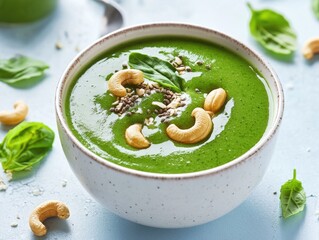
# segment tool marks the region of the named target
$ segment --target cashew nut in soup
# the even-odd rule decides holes
[[[147,148],[150,146],[150,142],[144,137],[141,131],[142,129],[142,124],[134,124],[132,125],[126,129],[125,134],[125,138],[128,144],[133,147],[140,149]]]
[[[192,112],[191,117],[192,115],[195,119],[195,123],[191,128],[187,129],[182,129],[178,128],[175,124],[171,124],[167,127],[166,131],[168,135],[171,139],[176,141],[179,142],[189,144],[196,143],[204,139],[211,133],[213,126],[213,124],[210,116],[208,112],[201,108],[195,108]]]
[[[143,82],[144,80],[144,76],[142,71],[133,69],[124,69],[126,70],[121,70],[112,75],[108,82],[108,88],[110,92],[114,95],[119,97],[123,97],[127,94],[126,89],[124,86],[126,84],[132,84],[137,85]]]
[[[204,105],[204,109],[213,113],[213,114],[218,112],[223,106],[225,102],[227,96],[226,91],[222,88],[217,88],[219,89],[215,89],[210,92],[205,99]]]

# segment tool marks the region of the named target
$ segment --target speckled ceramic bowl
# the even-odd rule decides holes
[[[56,97],[56,105],[57,121],[61,142],[66,156],[72,169],[86,190],[99,202],[112,212],[131,221],[150,226],[169,228],[188,227],[208,222],[224,215],[242,203],[261,180],[269,163],[275,141],[275,136],[282,117],[284,100],[281,85],[276,75],[269,65],[247,46],[224,34],[213,30],[197,26],[182,24],[163,23],[143,25],[128,28],[115,32],[100,39],[82,52],[70,63],[63,75],[57,88]],[[138,171],[120,166],[101,158],[84,147],[72,133],[67,123],[64,110],[65,100],[73,78],[84,66],[101,53],[120,44],[139,38],[159,36],[165,35],[185,36],[203,39],[222,46],[233,51],[244,58],[260,71],[265,78],[270,90],[268,93],[270,105],[269,124],[262,138],[254,147],[238,158],[224,165],[204,171],[182,174],[160,174]]]

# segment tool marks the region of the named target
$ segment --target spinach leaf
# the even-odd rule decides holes
[[[153,57],[139,53],[134,52],[129,55],[129,64],[131,68],[141,70],[144,74],[145,78],[158,83],[163,86],[171,89],[176,92],[182,92],[183,88],[184,79],[175,74],[176,71],[174,67],[168,62],[160,59],[156,57]]]
[[[45,63],[41,61],[29,58],[25,56],[20,55],[13,58],[8,59],[4,60],[0,60],[0,81],[15,87],[27,86],[34,83],[43,77],[45,70],[50,67]]]
[[[253,37],[266,49],[272,53],[281,56],[291,56],[296,49],[296,40],[297,36],[290,26],[289,22],[280,14],[276,12],[269,9],[258,10],[254,10],[248,2],[248,6],[250,9],[252,14],[249,25],[250,25],[250,31]]]
[[[280,201],[281,201],[282,214],[284,218],[287,218],[300,212],[303,211],[306,201],[306,195],[302,186],[302,183],[298,180],[296,178],[296,169],[294,169],[293,175],[293,179],[289,180],[284,184],[281,187]]]
[[[104,78],[108,81],[114,74],[115,73],[113,73],[111,73],[109,74]]]
[[[319,0],[312,0],[312,9],[317,19],[319,20]]]
[[[38,122],[24,122],[9,131],[5,137],[0,145],[0,161],[2,164],[4,170],[9,171],[20,171],[29,169],[35,164],[42,160],[46,156],[48,152],[52,147],[54,139],[54,132],[48,127],[42,123]]]

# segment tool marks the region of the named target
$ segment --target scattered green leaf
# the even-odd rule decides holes
[[[312,0],[312,9],[317,19],[319,20],[319,0]]]
[[[54,132],[48,127],[42,123],[38,122],[23,122],[14,128],[9,131],[5,137],[0,145],[0,161],[2,164],[4,170],[13,172],[31,169],[32,166],[42,160],[47,154],[52,147],[53,142],[54,138]]]
[[[256,10],[253,9],[250,3],[247,4],[252,14],[249,25],[250,25],[250,31],[253,37],[266,49],[272,53],[276,55],[283,56],[292,56],[292,55],[296,49],[296,40],[297,36],[290,26],[289,22],[280,14],[270,9]]]
[[[104,78],[108,81],[114,74],[115,73],[113,73],[111,73],[109,74]]]
[[[41,61],[29,58],[28,57],[19,55],[13,58],[3,60],[0,60],[0,81],[12,86],[16,87],[20,87],[29,86],[33,84],[39,80],[44,76],[44,71],[50,67],[47,64]]]
[[[158,83],[163,86],[171,89],[176,92],[182,92],[183,88],[184,79],[176,75],[176,71],[174,67],[168,62],[160,59],[156,57],[153,57],[139,53],[134,52],[129,55],[129,64],[131,68],[141,70],[144,74],[145,78]]]
[[[300,212],[303,211],[306,201],[306,195],[302,186],[302,183],[298,180],[296,178],[296,169],[294,169],[293,175],[293,179],[289,180],[284,184],[281,187],[280,201],[281,201],[282,214],[284,218],[287,218]]]

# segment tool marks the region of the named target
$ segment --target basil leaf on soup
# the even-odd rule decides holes
[[[38,122],[24,122],[9,131],[5,137],[0,145],[0,161],[4,170],[13,172],[16,171],[20,171],[29,169],[35,164],[41,161],[47,154],[52,147],[55,135],[53,131],[47,126],[42,123]]]
[[[248,6],[252,14],[249,25],[251,34],[264,48],[272,53],[276,54],[280,56],[291,56],[296,49],[296,40],[297,36],[284,16],[272,10],[268,9],[258,10],[254,10],[248,2]]]
[[[184,79],[176,75],[176,70],[169,62],[162,60],[158,58],[135,52],[134,52],[129,55],[129,66],[134,69],[138,69],[144,73],[144,77],[150,80],[158,83],[164,87],[166,87],[176,92],[181,92],[183,89],[183,85]]]
[[[312,8],[313,12],[318,20],[319,20],[319,0],[312,0]]]
[[[111,73],[109,74],[104,78],[108,81],[114,74],[115,73],[113,73]]]
[[[44,76],[44,71],[50,67],[42,61],[29,58],[25,56],[20,55],[9,59],[0,59],[0,81],[12,86],[17,87],[22,87],[29,86],[35,83],[39,80]]]
[[[284,218],[287,218],[300,212],[303,211],[306,201],[306,195],[303,188],[302,183],[298,180],[296,178],[296,170],[294,169],[293,175],[293,179],[289,180],[284,184],[281,187],[280,201],[281,201],[282,214]]]

